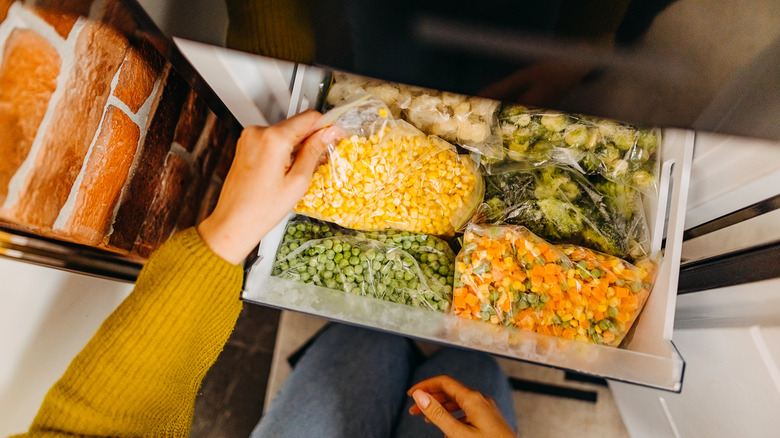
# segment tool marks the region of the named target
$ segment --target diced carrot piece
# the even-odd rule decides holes
[[[473,294],[470,294],[465,297],[465,301],[471,308],[479,303],[479,300],[477,296]]]
[[[534,265],[531,271],[532,275],[542,277],[545,275],[546,271],[544,267],[540,265]]]

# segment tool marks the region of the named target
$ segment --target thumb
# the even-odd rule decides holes
[[[447,436],[464,436],[464,433],[468,427],[456,419],[433,397],[425,391],[419,389],[413,392],[412,396],[418,406],[427,419],[439,428]]]
[[[293,164],[288,174],[297,179],[303,179],[308,183],[323,153],[331,142],[332,144],[341,131],[336,127],[331,127],[326,129],[320,130],[313,134],[303,143],[296,156]]]

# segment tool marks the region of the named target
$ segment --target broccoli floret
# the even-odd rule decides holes
[[[550,198],[536,201],[547,222],[546,234],[555,240],[565,239],[581,232],[583,227],[583,215],[579,208],[568,202]]]

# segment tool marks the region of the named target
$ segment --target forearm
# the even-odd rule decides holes
[[[64,375],[48,393],[30,431],[31,436],[57,431],[82,435],[123,436],[188,435],[195,397],[203,377],[220,353],[234,326],[241,308],[239,297],[242,279],[242,267],[230,264],[212,252],[203,242],[193,228],[176,235],[154,254],[142,271],[132,293],[108,318],[85,348],[73,361]]]

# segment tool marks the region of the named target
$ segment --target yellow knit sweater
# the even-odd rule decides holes
[[[61,379],[50,389],[28,433],[21,436],[188,436],[191,425],[195,398],[206,371],[212,366],[232,331],[242,306],[239,296],[242,282],[242,268],[237,265],[232,265],[217,255],[203,242],[195,229],[191,228],[175,235],[155,252],[142,270],[132,293],[105,321],[91,340],[72,362]]]

